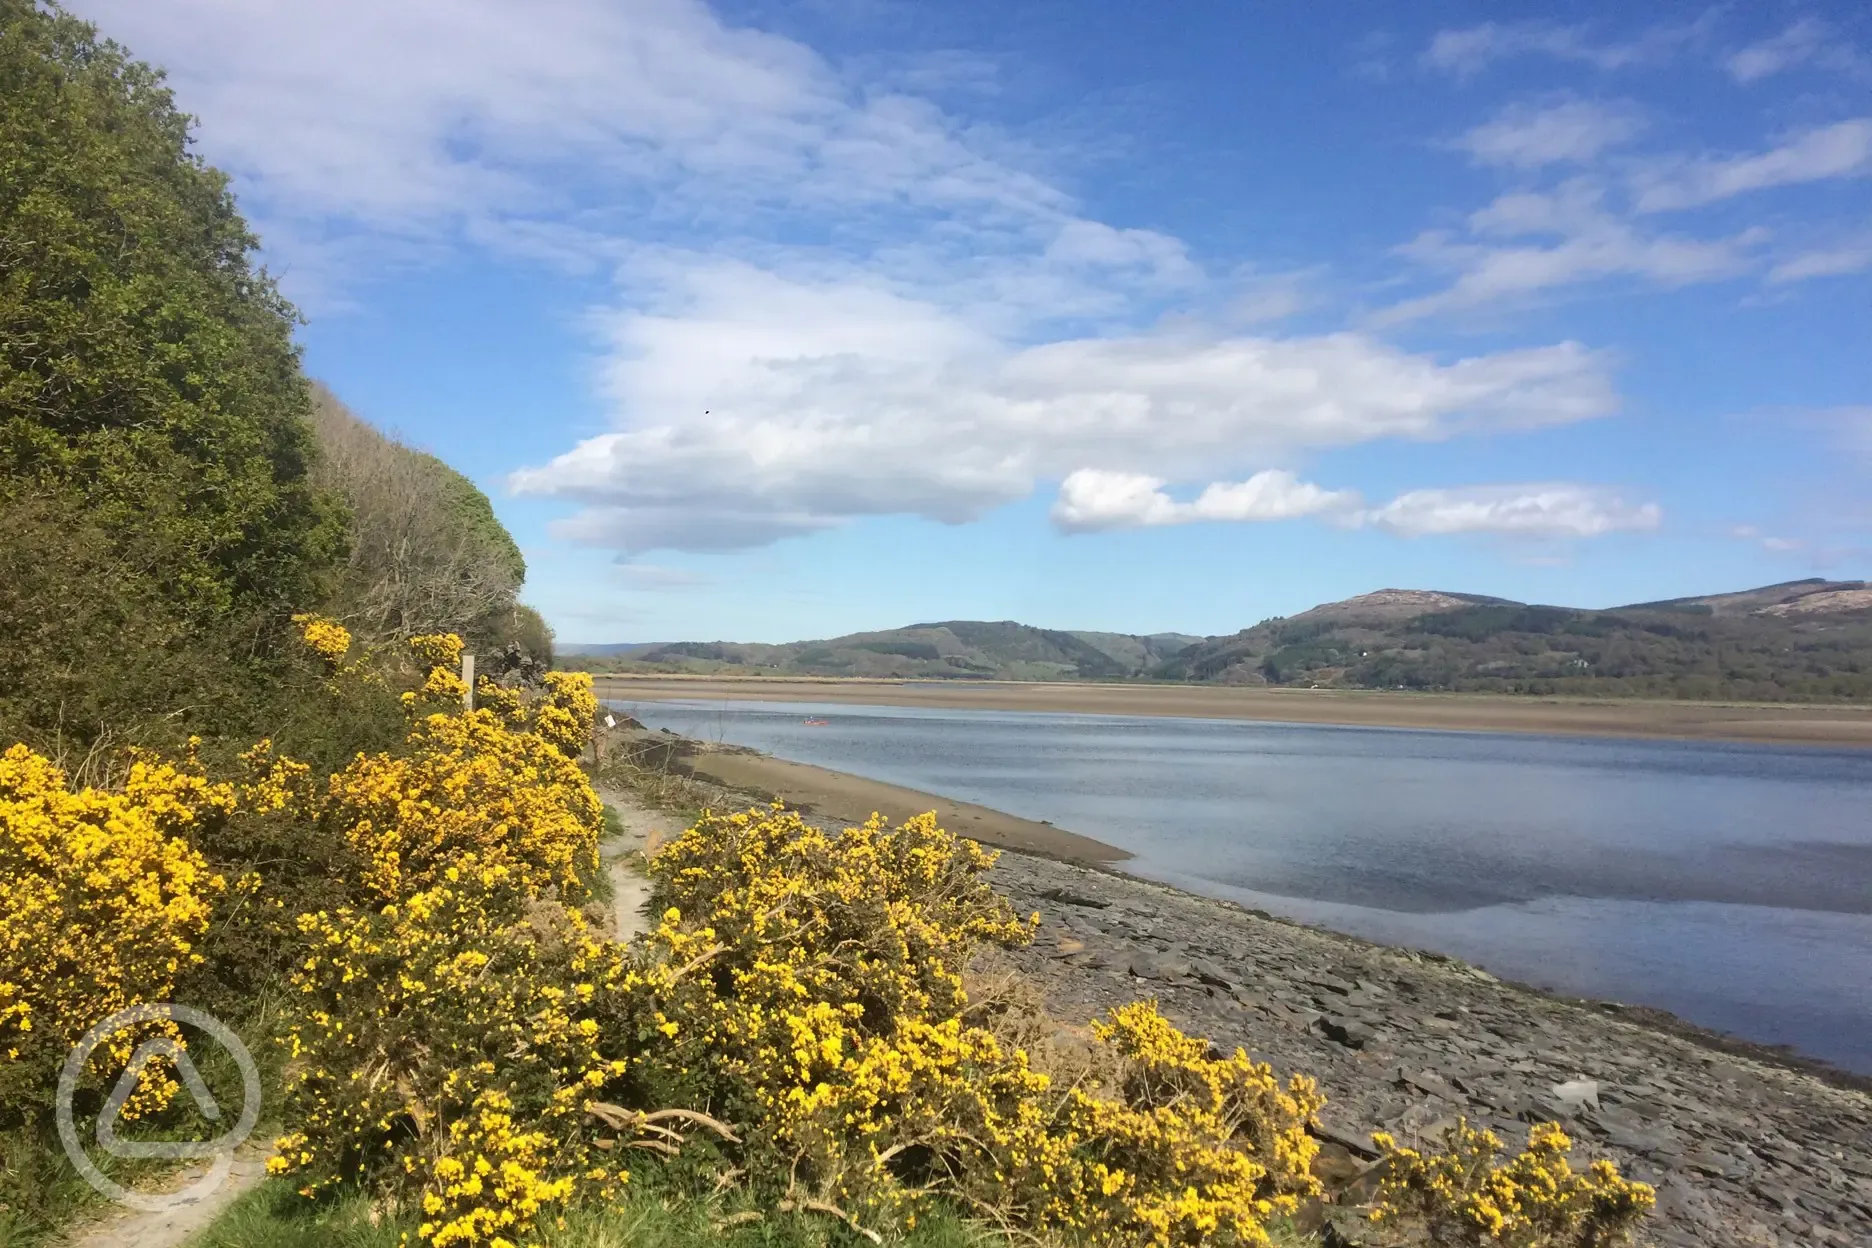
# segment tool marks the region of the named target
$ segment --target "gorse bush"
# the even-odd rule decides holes
[[[121,792],[71,791],[59,770],[21,746],[0,759],[0,880],[19,901],[0,921],[0,1031],[12,1056],[0,1091],[16,1116],[42,1109],[48,1068],[81,1029],[122,1005],[182,994],[209,965],[218,927],[245,931],[285,971],[283,1132],[267,1167],[308,1197],[364,1191],[435,1248],[516,1248],[579,1205],[612,1202],[649,1165],[659,1190],[737,1191],[773,1210],[815,1211],[873,1234],[962,1210],[1021,1239],[1101,1246],[1267,1245],[1269,1224],[1321,1191],[1311,1172],[1318,1087],[1181,1033],[1148,1001],[1123,1006],[1094,1022],[1086,1045],[1063,1045],[1030,1000],[970,978],[978,953],[1030,940],[1036,919],[1019,917],[983,878],[996,856],[939,828],[932,815],[826,832],[780,806],[704,816],[650,861],[661,922],[628,946],[611,940],[585,916],[603,810],[578,764],[596,706],[587,676],[562,673],[535,690],[478,682],[476,709],[463,709],[459,638],[436,634],[373,653],[331,620],[299,617],[331,698],[390,697],[408,716],[404,742],[323,773],[259,744],[234,780],[212,781],[199,765],[138,757]],[[1437,1242],[1587,1248],[1616,1243],[1651,1198],[1603,1162],[1578,1175],[1567,1168],[1564,1136],[1540,1130],[1524,1155],[1493,1165],[1493,1137],[1469,1132],[1432,1157],[1392,1146],[1380,1225],[1429,1227]],[[226,877],[215,869],[222,845],[280,842],[294,832],[310,847],[303,862]],[[158,1065],[144,1071],[133,1109],[160,1115],[174,1082]],[[128,1048],[100,1052],[96,1087],[121,1070]],[[317,879],[329,904],[303,905]]]
[[[1501,1161],[1502,1141],[1489,1131],[1478,1131],[1462,1120],[1445,1132],[1442,1151],[1427,1153],[1401,1146],[1383,1132],[1374,1136],[1387,1166],[1373,1218],[1379,1225],[1401,1231],[1400,1243],[1427,1242],[1459,1248],[1501,1245],[1505,1248],[1605,1248],[1629,1242],[1635,1228],[1656,1202],[1652,1187],[1624,1179],[1610,1161],[1594,1161],[1584,1173],[1573,1170],[1568,1158],[1571,1142],[1555,1122],[1531,1126],[1527,1148]]]
[[[195,950],[226,883],[190,843],[190,834],[227,817],[236,803],[232,786],[211,783],[192,768],[138,759],[122,792],[69,791],[65,775],[48,760],[17,744],[0,755],[0,996],[0,1119],[13,1127],[46,1110],[65,1055],[91,1026],[128,1005],[168,999],[182,973],[202,956]],[[131,1118],[162,1108],[176,1087],[154,1063],[125,1111]],[[105,1043],[93,1064],[102,1079],[113,1077],[151,1029],[121,1031]]]
[[[667,1038],[639,1062],[638,1084],[646,1095],[683,1096],[731,1121],[747,1137],[737,1159],[779,1198],[816,1200],[860,1218],[903,1224],[944,1197],[1012,1230],[1101,1244],[1262,1243],[1265,1220],[1318,1190],[1307,1170],[1315,1147],[1306,1129],[1321,1100],[1307,1079],[1283,1085],[1244,1055],[1210,1057],[1205,1044],[1181,1035],[1148,1003],[1124,1008],[1094,1028],[1104,1061],[1064,1079],[1006,1028],[972,1010],[962,973],[979,947],[1025,941],[1032,931],[981,878],[995,856],[940,829],[928,814],[889,829],[880,819],[831,835],[778,808],[703,819],[652,859],[665,921],[632,952],[638,963],[685,969],[664,988],[647,973],[648,1001],[624,999],[641,1020],[628,1030]],[[669,1072],[659,1088],[644,1070]]]

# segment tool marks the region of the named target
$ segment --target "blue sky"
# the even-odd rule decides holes
[[[940,618],[1013,618],[1045,626],[1216,633],[1386,585],[1456,590],[1600,606],[1872,568],[1872,11],[1862,4],[1363,6],[850,0],[706,4],[691,0],[363,0],[75,0],[71,8],[168,73],[206,159],[228,170],[274,270],[304,310],[306,365],[365,417],[442,456],[485,486],[530,559],[528,594],[566,640],[796,639]]]

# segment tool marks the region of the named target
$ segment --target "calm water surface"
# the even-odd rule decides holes
[[[1872,1073],[1872,752],[1153,718],[779,703],[617,702],[647,724],[962,799],[1080,832],[1135,853],[1125,870],[1377,940],[1448,952],[1508,977],[1568,993],[1663,1007],[1693,1021]]]

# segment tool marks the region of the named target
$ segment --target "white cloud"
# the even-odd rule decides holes
[[[1708,21],[1702,19],[1689,25],[1659,26],[1629,40],[1593,41],[1583,27],[1533,21],[1509,23],[1487,22],[1473,27],[1439,31],[1420,59],[1426,67],[1467,79],[1498,61],[1524,55],[1542,55],[1561,60],[1586,64],[1608,72],[1665,59],[1702,33]]]
[[[1468,131],[1457,142],[1458,147],[1469,152],[1478,163],[1529,169],[1560,162],[1587,163],[1607,149],[1629,141],[1643,129],[1643,119],[1633,107],[1582,100],[1569,100],[1542,106],[1523,104],[1511,105],[1489,121]]]
[[[1173,331],[1169,297],[1220,311],[1228,301],[1175,237],[1147,228],[1093,221],[994,127],[969,123],[902,89],[925,78],[866,81],[794,41],[727,22],[700,0],[421,0],[259,4],[246,0],[75,0],[75,7],[143,56],[168,66],[182,106],[200,115],[203,155],[234,173],[240,196],[287,267],[428,263],[454,246],[619,276],[619,307],[595,315],[608,352],[602,375],[617,427],[511,479],[516,490],[578,503],[559,536],[621,551],[738,549],[886,513],[961,523],[1084,469],[1177,483],[1222,480],[1188,505],[1217,518],[1304,504],[1318,488],[1264,473],[1297,451],[1394,438],[1429,439],[1590,419],[1616,407],[1607,358],[1572,343],[1446,361],[1352,333],[1293,338],[1239,333],[1197,320]],[[1575,31],[1547,50],[1608,65],[1651,54],[1584,42]],[[1236,324],[1297,306],[1292,290],[1234,308]],[[312,276],[341,293],[345,274]],[[972,91],[989,67],[967,66]]]
[[[1769,283],[1784,284],[1798,281],[1857,273],[1872,267],[1872,240],[1833,248],[1813,250],[1794,256],[1775,265],[1768,274]]]
[[[1564,483],[1520,485],[1496,485],[1412,491],[1379,508],[1357,514],[1355,522],[1410,537],[1475,533],[1526,538],[1588,538],[1620,531],[1654,531],[1662,522],[1662,509],[1655,503],[1631,504],[1603,488]]]
[[[564,536],[623,549],[720,549],[809,532],[863,515],[910,514],[954,524],[1029,495],[1040,484],[1086,468],[1188,481],[1262,468],[1297,449],[1345,446],[1387,437],[1434,439],[1480,430],[1522,429],[1594,418],[1616,407],[1606,358],[1572,343],[1443,362],[1352,333],[1281,339],[1192,330],[1019,344],[982,329],[961,312],[851,276],[811,282],[732,262],[677,269],[657,311],[621,310],[609,316],[612,356],[607,386],[622,425],[512,479],[516,491],[578,500],[587,510],[560,530]]]
[[[1872,117],[1861,117],[1806,131],[1763,153],[1688,161],[1675,168],[1652,173],[1640,187],[1636,206],[1641,213],[1691,208],[1752,191],[1782,186],[1872,173]]]
[[[1209,484],[1193,502],[1178,502],[1161,488],[1166,484],[1161,478],[1117,471],[1081,469],[1064,478],[1051,514],[1056,525],[1069,531],[1091,531],[1118,528],[1153,527],[1205,521],[1274,521],[1355,507],[1359,500],[1355,492],[1326,490],[1279,469],[1264,470],[1242,482]]]
[[[1603,187],[1577,178],[1550,192],[1516,192],[1503,195],[1470,216],[1464,236],[1445,231],[1428,231],[1400,249],[1403,254],[1427,266],[1456,272],[1455,282],[1444,290],[1400,302],[1373,315],[1373,324],[1388,325],[1525,298],[1553,289],[1622,277],[1673,287],[1730,277],[1745,271],[1753,262],[1752,249],[1765,240],[1766,232],[1752,229],[1724,239],[1704,240],[1675,235],[1647,235],[1602,207]]]
[[[1018,255],[1036,267],[1049,241],[1061,240],[1062,252],[1028,293],[1044,300],[1048,280],[1077,297],[1089,282],[1182,280],[1195,271],[1177,242],[1145,230],[1115,230],[1078,220],[1065,193],[1024,169],[992,127],[966,124],[923,99],[875,81],[856,81],[800,43],[723,20],[702,0],[545,0],[522,6],[502,0],[322,0],[315,4],[257,4],[246,0],[75,0],[74,7],[141,56],[166,66],[183,107],[199,116],[202,153],[234,174],[244,210],[291,271],[289,285],[335,300],[344,281],[389,262],[432,261],[436,245],[458,241],[575,267],[706,236],[756,248],[777,214],[837,218],[838,249],[870,248],[875,269],[976,278]],[[308,273],[324,262],[346,268]]]
[[[1179,502],[1166,492],[1161,478],[1124,472],[1081,470],[1065,478],[1051,513],[1056,525],[1071,532],[1175,525],[1206,521],[1271,521],[1318,515],[1346,528],[1375,528],[1405,537],[1482,534],[1521,539],[1584,539],[1622,531],[1649,531],[1661,525],[1662,511],[1656,503],[1630,504],[1608,489],[1570,483],[1510,484],[1410,491],[1377,508],[1364,508],[1356,491],[1329,491],[1273,468],[1242,482],[1209,484],[1194,501]]]
[[[1776,36],[1745,47],[1728,58],[1726,68],[1738,82],[1751,83],[1812,59],[1825,48],[1828,31],[1824,23],[1812,18],[1802,18]]]

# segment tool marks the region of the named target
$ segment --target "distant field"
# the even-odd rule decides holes
[[[598,677],[599,696],[613,700],[722,699],[889,705],[918,707],[1209,718],[1430,729],[1744,741],[1843,747],[1872,747],[1872,707],[1548,698],[1502,695],[1193,686],[955,681],[925,683],[827,678],[725,678],[659,675]]]

